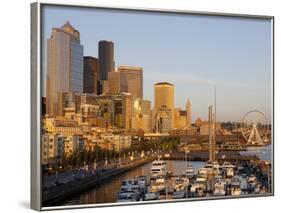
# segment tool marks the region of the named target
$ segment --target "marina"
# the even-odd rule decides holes
[[[156,159],[156,161],[150,162],[137,167],[108,179],[90,189],[59,202],[58,205],[66,205],[92,203],[103,203],[132,202],[158,200],[166,200],[186,198],[218,197],[225,196],[235,196],[267,194],[271,193],[271,174],[266,173],[266,169],[261,170],[259,163],[255,164],[246,163],[242,164],[234,164],[227,162],[220,164],[217,162],[213,162],[174,160],[167,160],[167,161]],[[160,165],[166,172],[165,176],[161,173],[157,174],[153,173],[155,168]]]

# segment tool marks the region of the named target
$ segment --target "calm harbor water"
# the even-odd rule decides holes
[[[250,155],[254,155],[258,156],[261,160],[266,161],[272,162],[272,145],[266,145],[268,146],[258,147],[249,147],[248,146],[247,151],[241,151],[240,153],[241,155],[245,154]]]
[[[125,173],[112,178],[96,187],[80,194],[72,197],[59,204],[60,205],[76,205],[85,204],[106,203],[115,203],[117,199],[117,193],[120,188],[122,180],[133,178],[143,175],[150,176],[151,162],[140,167],[134,169]],[[271,157],[272,145],[262,147],[249,147],[248,151],[244,151],[240,152],[241,155],[246,154],[251,154],[259,156],[261,160],[267,160],[271,162]],[[172,170],[175,175],[181,174],[185,171],[186,165],[185,161],[168,161],[167,164],[168,170]],[[190,161],[196,173],[199,168],[204,166],[205,162],[194,161]]]
[[[69,199],[59,205],[74,205],[83,204],[104,203],[112,203],[116,202],[117,198],[117,193],[121,186],[121,182],[126,179],[135,178],[142,175],[150,176],[151,162],[140,167],[134,169],[125,173],[112,178],[100,185],[95,188],[80,194]],[[174,174],[182,174],[186,167],[186,163],[183,161],[167,161],[167,166],[168,170],[172,170]],[[196,173],[198,169],[206,163],[195,161],[191,161],[189,162],[193,167]]]

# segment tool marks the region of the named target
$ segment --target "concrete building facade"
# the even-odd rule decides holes
[[[142,99],[143,97],[143,70],[141,67],[127,66],[119,66],[117,72],[121,73],[120,74],[120,91],[123,92],[127,92],[132,94],[133,98],[138,98]]]

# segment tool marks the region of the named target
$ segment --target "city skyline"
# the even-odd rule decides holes
[[[46,207],[70,205],[160,201],[183,199],[200,199],[222,197],[240,197],[272,195],[272,160],[273,124],[270,117],[271,109],[271,72],[270,33],[266,19],[245,18],[126,10],[59,6],[45,6],[43,10],[43,69],[40,118],[41,122],[40,140],[41,188],[42,206]]]
[[[81,35],[81,43],[84,47],[84,56],[98,57],[98,41],[103,40],[111,40],[114,44],[115,65],[139,66],[143,68],[144,98],[150,100],[153,104],[153,86],[155,82],[167,81],[175,85],[175,107],[184,108],[186,99],[189,98],[192,104],[192,121],[199,117],[207,120],[207,107],[213,103],[213,87],[217,87],[217,120],[226,121],[239,121],[243,114],[249,110],[257,108],[264,112],[270,121],[271,107],[271,74],[270,42],[270,22],[242,18],[232,18],[191,15],[172,15],[174,19],[168,14],[152,14],[144,12],[133,13],[129,11],[114,11],[113,14],[117,19],[109,19],[115,23],[109,23],[101,16],[105,17],[110,13],[100,9],[95,9],[79,8],[79,9],[60,7],[48,7],[43,11],[44,17],[44,31],[43,35],[44,41],[49,37],[52,27],[61,27],[68,19]],[[142,24],[137,28],[150,30],[149,36],[137,36],[121,29],[127,26],[136,30],[136,26],[131,23]],[[219,44],[210,42],[198,46],[199,41],[203,42],[204,35],[198,33],[209,32],[210,41],[218,41],[221,37],[225,37]],[[156,35],[153,27],[156,23],[159,27],[158,32],[166,32],[163,38],[155,39]],[[172,20],[169,26],[170,30],[164,29],[163,23],[167,17]],[[103,21],[105,26],[111,30],[106,31],[101,23],[95,27],[96,20]],[[179,28],[186,25],[190,27],[191,36],[184,30]],[[144,39],[152,48],[140,47]],[[183,35],[175,35],[171,30],[177,28]],[[228,56],[220,57],[228,50],[235,50]],[[199,62],[193,62],[194,57],[198,59],[205,58]],[[150,24],[144,21],[148,18],[152,20]],[[245,56],[251,53],[248,62]],[[232,37],[233,31],[239,33]],[[159,54],[152,55],[157,49]],[[125,25],[126,19],[131,25]],[[217,54],[211,54],[212,49]],[[145,22],[148,26],[142,26]],[[247,25],[252,26],[249,30]],[[107,26],[114,26],[112,32],[112,28]],[[57,12],[62,9],[62,13]],[[254,48],[252,52],[248,50]],[[227,34],[230,38],[226,39]],[[88,18],[95,17],[99,19]],[[187,45],[191,46],[185,49]],[[83,14],[78,11],[82,10]]]

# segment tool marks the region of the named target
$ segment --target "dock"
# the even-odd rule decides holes
[[[222,162],[226,161],[237,164],[237,163],[241,164],[242,163],[250,163],[259,162],[259,157],[254,155],[242,155],[237,151],[224,151],[217,154],[216,155],[216,159],[219,163]],[[184,152],[173,152],[168,155],[163,156],[164,161],[165,160],[179,160],[184,161],[185,159],[189,161],[203,161],[205,162],[209,160],[209,152],[205,151],[199,151],[195,152],[190,152],[186,156]]]
[[[153,156],[149,157],[146,157],[121,166],[115,168],[105,169],[99,171],[92,175],[85,176],[85,177],[79,180],[73,180],[69,182],[43,191],[42,194],[42,198],[43,206],[49,206],[55,204],[53,203],[58,203],[63,200],[76,194],[78,194],[84,191],[94,187],[106,180],[111,178],[117,175],[125,172],[135,168],[141,166],[154,160],[156,158]]]

